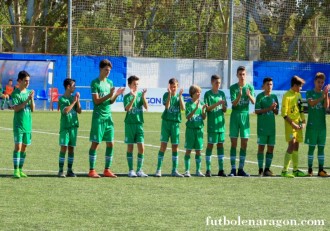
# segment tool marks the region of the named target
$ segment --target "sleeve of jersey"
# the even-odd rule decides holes
[[[19,99],[17,94],[15,93],[13,93],[12,96],[12,105],[15,106],[19,104]]]
[[[286,95],[284,95],[282,100],[281,113],[282,117],[284,117],[288,115],[288,101]]]
[[[228,106],[227,101],[227,100],[226,96],[224,92],[222,92],[222,96],[224,101],[225,101],[225,106],[227,107]]]
[[[188,101],[185,106],[185,113],[186,117],[190,114],[191,110],[191,105]]]
[[[255,98],[254,89],[253,85],[250,85],[250,93],[253,98],[254,96]]]
[[[234,87],[230,87],[230,92],[231,102],[233,102],[236,98],[236,93]]]
[[[260,95],[259,95],[256,97],[255,110],[260,110],[261,108],[261,103],[260,105],[261,99]]]
[[[162,102],[164,106],[165,106],[168,96],[168,92],[165,92],[163,95],[163,97]]]
[[[204,103],[208,105],[209,106],[210,106],[209,101],[208,95],[206,92],[204,95]]]
[[[94,82],[94,80],[91,84],[91,93],[94,94],[98,92],[97,90],[97,86]]]
[[[123,101],[124,109],[125,111],[125,109],[128,104],[128,96],[130,95],[125,95]]]
[[[63,115],[64,114],[64,110],[66,106],[64,103],[62,96],[61,99],[60,97],[58,104],[59,102],[60,111]]]
[[[303,110],[302,109],[302,112],[300,112],[301,121],[302,119],[304,122],[305,118],[305,114]],[[301,101],[302,99],[301,94],[299,97]]]

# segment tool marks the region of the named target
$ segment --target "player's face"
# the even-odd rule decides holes
[[[264,91],[269,92],[271,92],[273,88],[273,82],[271,81],[267,82],[263,85],[263,87]]]
[[[138,89],[139,82],[136,80],[137,81],[132,81],[132,82],[129,86],[131,90],[135,91],[139,90]]]
[[[221,80],[219,79],[215,79],[217,80],[213,80],[212,83],[212,87],[214,90],[218,90],[220,88],[221,84]]]
[[[73,93],[74,92],[76,87],[75,83],[72,83],[69,87],[70,93]]]
[[[199,91],[195,91],[197,92],[193,95],[193,99],[199,99],[201,95],[201,92]]]
[[[27,88],[29,85],[30,81],[30,77],[28,76],[24,78],[24,79],[20,81],[20,85],[24,88]]]
[[[237,75],[238,78],[240,82],[244,82],[246,78],[246,71],[244,70],[242,70],[238,72]]]
[[[314,82],[315,86],[315,88],[317,91],[321,91],[323,87],[324,83],[324,80],[320,79],[316,79]]]
[[[170,90],[172,94],[175,94],[178,88],[178,84],[176,83],[172,84],[170,84]]]
[[[12,81],[9,81],[8,84],[10,86],[12,86]]]
[[[100,69],[100,75],[103,77],[107,78],[109,75],[111,70],[112,69],[108,66],[105,67]]]
[[[292,87],[293,91],[298,92],[300,92],[302,88],[302,85],[295,85]]]

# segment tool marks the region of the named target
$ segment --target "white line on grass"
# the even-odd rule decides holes
[[[52,135],[59,135],[58,133],[48,132],[33,130],[33,133],[45,134]],[[155,145],[149,144],[144,144],[145,146],[154,148],[158,148],[160,147]],[[254,164],[258,164],[258,162],[246,160],[245,162],[247,163]],[[12,130],[13,129],[9,128],[0,127],[1,130],[5,130],[12,131]],[[78,138],[89,139],[89,137],[85,136],[77,136]],[[271,165],[274,167],[278,168],[282,168],[284,166],[275,165]],[[181,149],[178,149],[179,152],[185,153],[185,150]],[[116,143],[124,143],[123,141],[115,140]],[[171,148],[167,148],[167,150],[171,150]],[[225,157],[225,159],[229,159],[231,158]],[[213,157],[217,157],[218,156],[212,155]],[[239,161],[238,157],[236,160],[237,161]],[[201,154],[204,155],[204,153]]]

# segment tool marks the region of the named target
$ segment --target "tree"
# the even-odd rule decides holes
[[[240,0],[241,4],[245,7],[246,11],[250,14],[254,21],[265,42],[264,52],[264,57],[272,57],[272,59],[290,59],[288,60],[296,59],[297,47],[299,37],[307,30],[306,26],[321,15],[324,14],[328,14],[328,8],[325,6],[327,1],[317,0],[301,0],[297,1],[287,0]]]
[[[11,26],[10,31],[4,38],[4,44],[5,50],[17,52],[40,52],[44,51],[41,44],[45,45],[40,41],[45,41],[45,29],[37,26],[43,26],[66,27],[68,22],[67,17],[67,1],[57,0],[46,0],[42,1],[26,0],[7,0],[0,3],[0,13],[1,21],[6,24]],[[56,45],[55,41],[66,33],[66,29],[59,30],[51,29],[48,34],[47,41],[49,45],[49,50],[53,50],[56,46],[57,52],[64,52]]]

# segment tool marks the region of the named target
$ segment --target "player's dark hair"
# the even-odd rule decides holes
[[[263,80],[263,84],[264,84],[268,82],[272,81],[274,80],[270,77],[265,77]]]
[[[75,80],[70,78],[66,78],[63,83],[64,89],[67,89],[68,86],[72,86],[72,84],[76,82]]]
[[[24,71],[20,71],[18,74],[18,77],[17,81],[22,80],[27,77],[30,77],[30,74],[27,72],[23,70]]]
[[[140,80],[139,79],[137,76],[133,75],[129,77],[128,80],[127,79],[129,85],[134,81]]]
[[[112,64],[109,60],[105,59],[103,60],[101,60],[99,64],[99,68],[101,68],[101,69],[108,66],[112,69]]]
[[[9,82],[10,81],[14,81],[10,78],[8,81]]]
[[[302,78],[301,78],[298,76],[294,75],[291,79],[291,87],[293,87],[295,85],[300,86],[306,83],[305,82]]]
[[[221,77],[218,75],[212,75],[211,78],[211,82],[215,81],[216,80],[220,80],[221,82]]]
[[[237,69],[237,74],[241,71],[245,71],[247,69],[243,66],[239,66]]]
[[[178,80],[176,78],[172,78],[169,80],[169,84],[178,84]]]

